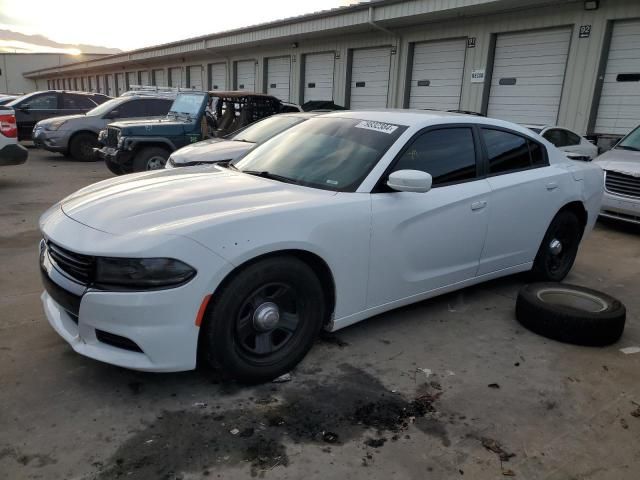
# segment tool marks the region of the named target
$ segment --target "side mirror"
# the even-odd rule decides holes
[[[23,106],[18,107],[18,110],[22,111],[20,112],[28,113],[30,109],[31,108],[27,105]]]
[[[107,114],[107,118],[112,119],[114,119],[119,117],[119,111],[116,109],[113,110]]]
[[[396,191],[405,192],[426,193],[432,188],[432,176],[428,173],[416,170],[400,170],[390,174],[387,182],[387,186]]]

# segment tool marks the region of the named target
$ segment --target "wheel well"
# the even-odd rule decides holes
[[[559,211],[569,211],[573,213],[577,216],[581,223],[584,229],[586,227],[588,219],[588,215],[586,210],[582,202],[578,201],[573,201],[563,206]]]
[[[146,148],[153,147],[157,147],[166,150],[168,154],[172,153],[171,147],[167,144],[163,142],[141,142],[136,145],[133,151],[133,154],[136,155],[142,150]]]
[[[272,252],[255,257],[234,268],[220,283],[212,294],[212,300],[217,299],[217,294],[223,290],[237,274],[249,266],[267,258],[271,258],[281,256],[292,256],[297,258],[307,264],[314,272],[320,281],[325,297],[325,301],[328,306],[325,321],[325,325],[330,322],[335,305],[335,285],[332,273],[326,262],[320,256],[305,250],[289,249]],[[208,309],[212,307],[213,301],[209,304]]]
[[[83,134],[89,134],[97,138],[97,134],[95,132],[88,130],[79,130],[81,131],[74,132],[69,139],[68,145],[70,146],[73,141],[78,135]]]

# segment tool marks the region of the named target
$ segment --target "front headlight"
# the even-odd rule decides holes
[[[122,149],[123,146],[126,139],[126,137],[121,136],[120,132],[117,137],[117,147],[118,149]]]
[[[169,157],[166,164],[165,163],[165,168],[175,168],[176,164],[175,163],[175,159],[174,161],[173,157],[169,156]]]
[[[178,286],[187,282],[195,276],[196,270],[182,261],[170,258],[122,258],[96,257],[95,285],[114,288],[133,289],[166,288]]]
[[[52,122],[47,125],[46,125],[45,129],[50,131],[54,131],[59,129],[60,127],[66,123],[66,120],[53,120]]]
[[[98,135],[98,141],[103,143],[107,136],[107,130],[105,129],[102,130],[101,129]]]

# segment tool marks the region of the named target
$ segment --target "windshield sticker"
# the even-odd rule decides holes
[[[354,126],[355,128],[359,128],[371,130],[384,133],[389,134],[393,133],[398,127],[397,125],[390,124],[382,122],[372,121],[363,121]]]

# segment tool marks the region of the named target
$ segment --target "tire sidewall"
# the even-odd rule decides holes
[[[96,161],[97,157],[94,155],[84,155],[82,149],[83,151],[83,144],[88,143],[94,146],[98,146],[97,136],[87,133],[81,133],[74,136],[71,140],[69,150],[71,155],[75,160],[85,162]]]
[[[140,150],[135,156],[132,163],[133,168],[133,172],[151,171],[147,169],[147,165],[150,159],[156,156],[161,156],[164,158],[165,164],[170,154],[166,149],[159,147],[145,147]]]
[[[555,216],[546,232],[537,254],[534,260],[532,271],[533,279],[540,281],[547,281],[560,282],[568,275],[575,261],[583,234],[583,229],[577,216],[573,212],[566,210],[562,210]],[[550,254],[548,246],[553,239],[558,227],[567,224],[572,224],[576,234],[575,243],[570,252],[571,258],[566,269],[554,272],[549,269],[547,261]]]
[[[208,314],[205,329],[206,347],[214,361],[234,377],[249,383],[259,382],[269,380],[289,371],[304,357],[313,344],[322,326],[324,319],[324,295],[319,280],[311,268],[295,257],[274,257],[257,262],[244,269],[223,288]],[[304,314],[300,320],[302,324],[288,345],[273,353],[268,361],[255,361],[245,354],[237,343],[235,333],[235,324],[238,312],[247,297],[262,285],[278,281],[285,281],[294,287],[297,296],[303,296]]]

